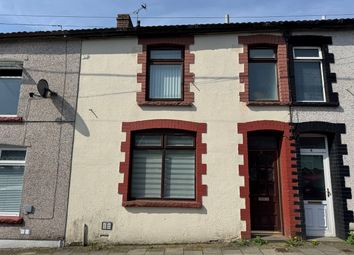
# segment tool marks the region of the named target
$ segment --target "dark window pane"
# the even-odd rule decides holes
[[[167,146],[193,146],[194,144],[194,137],[192,136],[184,136],[172,135],[168,135],[167,138]]]
[[[0,76],[5,76],[18,77],[22,77],[22,69],[0,69]],[[1,62],[0,64],[1,66]]]
[[[161,195],[161,183],[162,161],[162,151],[158,150],[136,150],[133,154],[132,180],[131,185],[131,193],[130,193],[133,198],[159,198]]]
[[[159,65],[150,65],[150,69],[149,92],[149,97],[152,99],[180,99],[182,90],[181,88],[182,84],[182,65]]]
[[[277,81],[276,63],[249,63],[249,94],[250,100],[278,100]]]
[[[21,84],[22,80],[18,78],[0,78],[0,115],[15,115],[17,114],[17,110],[19,98]]]
[[[26,152],[27,151],[21,150],[2,150],[0,160],[21,160],[21,161],[25,160]]]
[[[135,145],[138,146],[161,146],[161,135],[154,135],[142,134],[140,135],[135,135]]]
[[[325,138],[323,137],[300,137],[300,141],[299,139],[300,144],[300,148],[303,149],[324,149],[326,148],[325,143]]]
[[[321,62],[295,62],[294,65],[295,76],[296,96],[297,101],[324,101],[323,88],[322,78],[321,71]]]
[[[275,51],[272,49],[250,49],[250,54],[249,52],[250,58],[266,59],[273,58],[274,60],[275,56]]]
[[[323,157],[320,155],[301,155],[301,168],[303,180],[303,190],[304,200],[326,200],[324,174]]]
[[[153,59],[175,59],[179,60],[182,59],[182,54],[181,50],[151,50],[150,53],[150,58]]]
[[[278,139],[276,136],[272,135],[265,135],[255,134],[251,134],[248,138],[248,145],[250,149],[277,149],[278,147]]]
[[[195,196],[195,151],[168,150],[166,151],[165,166],[165,179],[164,186],[165,191],[164,198],[178,198],[193,199]]]
[[[319,56],[319,50],[317,49],[294,49],[294,53],[295,57],[311,57],[318,58]]]

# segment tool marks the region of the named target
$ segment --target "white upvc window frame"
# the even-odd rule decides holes
[[[323,63],[323,56],[321,47],[300,46],[295,46],[292,48],[293,60],[295,62],[319,62],[320,64],[321,77],[322,85],[323,96],[323,100],[296,100],[296,102],[305,102],[313,103],[324,102],[328,101],[326,99],[327,96],[326,93],[324,76]],[[319,56],[317,57],[296,57],[295,54],[295,50],[297,49],[317,49],[319,53]],[[294,74],[295,80],[296,78]]]
[[[325,143],[325,148],[320,149],[316,148],[312,148],[302,149],[300,146],[300,154],[313,153],[324,153],[328,155],[328,145],[327,136],[325,135],[313,133],[308,133],[304,134],[301,134],[300,137],[305,138],[309,138],[316,137],[323,138]]]
[[[21,76],[0,76],[0,79],[21,79],[21,83],[22,82],[23,78],[22,74]],[[16,114],[1,114],[0,112],[0,117],[18,117],[18,115]],[[16,69],[14,68],[15,69],[10,69],[12,70]],[[0,68],[1,70],[1,66]],[[1,151],[1,147],[0,149]],[[22,83],[21,84],[22,86]],[[20,97],[20,94],[19,95]]]
[[[0,148],[0,166],[23,166],[24,168],[25,164],[27,155],[27,153],[24,160],[1,160],[1,157],[2,151],[6,150],[7,151],[26,151],[26,149],[25,148],[1,147]],[[1,212],[0,210],[0,216],[18,216],[20,215],[20,211],[16,212]]]

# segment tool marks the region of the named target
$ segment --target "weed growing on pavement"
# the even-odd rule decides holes
[[[296,237],[293,237],[289,239],[286,241],[287,245],[291,246],[292,247],[296,247],[303,246],[304,244],[304,240],[303,242],[302,238],[298,237],[294,236]]]
[[[251,242],[254,244],[258,246],[260,246],[268,244],[268,241],[267,241],[263,239],[259,236],[256,236],[256,238],[251,239]]]
[[[319,241],[315,240],[312,240],[310,241],[312,245],[316,247],[317,246],[319,245]]]
[[[350,232],[346,241],[348,244],[353,245],[354,245],[354,232],[351,232],[351,234]]]

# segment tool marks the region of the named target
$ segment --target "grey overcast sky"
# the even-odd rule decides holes
[[[63,29],[74,29],[90,27],[111,27],[115,26],[115,16],[119,13],[127,13],[131,14],[135,24],[135,18],[134,10],[138,9],[142,3],[146,3],[148,9],[140,11],[141,21],[142,25],[186,24],[205,23],[223,23],[225,13],[231,15],[231,22],[250,21],[281,20],[306,19],[319,19],[323,15],[328,15],[327,18],[337,18],[341,17],[348,18],[354,17],[354,0],[176,0],[55,0],[0,0],[0,32],[47,30],[56,30],[61,28],[54,25],[62,25]],[[100,16],[105,18],[92,18],[54,17],[57,16]],[[6,14],[17,15],[47,15],[51,17],[15,16],[9,16]],[[286,16],[284,17],[264,17],[265,16]],[[249,16],[263,16],[263,17],[251,18]],[[26,24],[38,24],[36,25],[24,25]]]

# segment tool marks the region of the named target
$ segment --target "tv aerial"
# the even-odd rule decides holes
[[[49,86],[47,80],[43,79],[42,79],[38,81],[37,86],[37,90],[39,95],[37,95],[34,93],[33,92],[29,93],[29,96],[32,97],[36,96],[38,97],[49,98],[55,96],[57,96],[57,93],[49,89]]]
[[[145,10],[147,9],[147,5],[148,4],[144,3],[140,5],[140,8],[139,8],[132,13],[136,15],[136,20],[138,28],[140,25],[139,15],[140,11]]]

